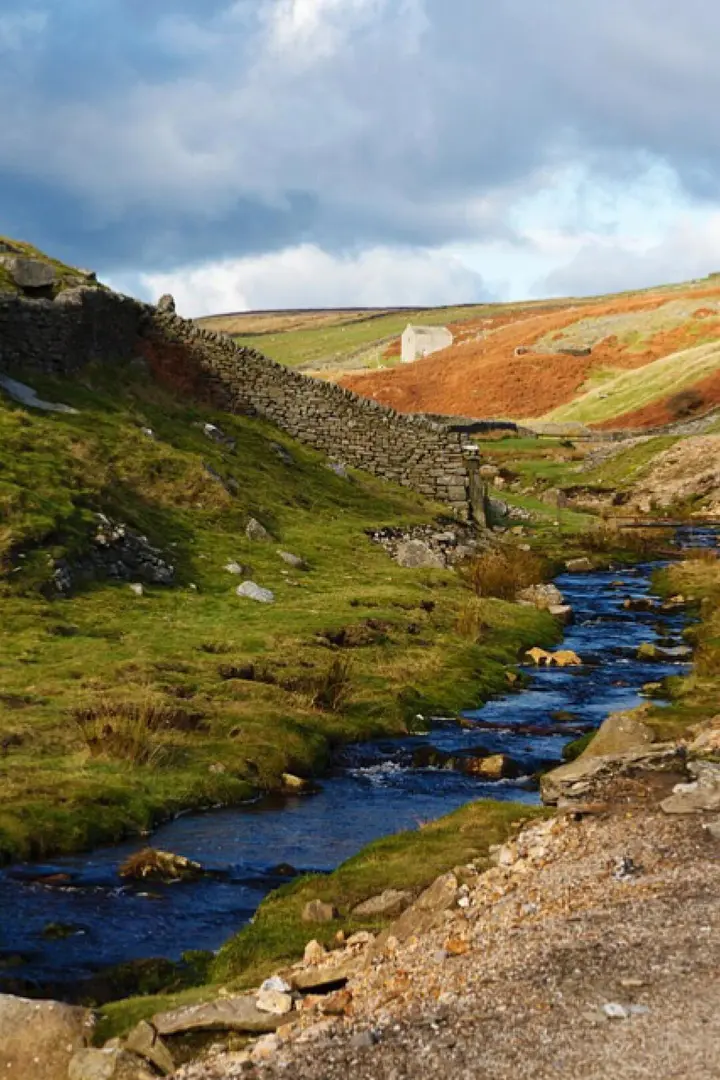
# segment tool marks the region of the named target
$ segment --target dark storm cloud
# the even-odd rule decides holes
[[[503,0],[239,0],[106,0],[68,0],[45,10],[39,5],[0,11],[0,87],[5,105],[0,123],[0,202],[3,231],[20,233],[72,260],[107,268],[166,268],[207,258],[258,253],[310,241],[334,252],[376,244],[430,245],[490,238],[513,239],[502,216],[516,195],[530,192],[554,168],[578,161],[597,173],[631,177],[653,156],[669,162],[694,197],[716,199],[720,172],[720,132],[714,119],[720,84],[715,45],[720,35],[720,8],[703,0],[688,0],[681,6],[666,0]]]

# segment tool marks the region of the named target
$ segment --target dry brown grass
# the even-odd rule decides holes
[[[455,630],[460,636],[477,643],[487,628],[487,624],[483,617],[483,608],[481,602],[477,599],[472,599],[461,607],[455,622]]]
[[[517,548],[509,548],[484,553],[469,561],[461,572],[465,580],[478,596],[510,600],[514,600],[520,590],[543,580],[545,567],[543,561],[531,552],[527,552]]]
[[[335,657],[325,672],[317,676],[312,693],[311,701],[312,707],[325,711],[338,712],[347,700],[351,689],[352,662],[347,657]]]
[[[152,694],[137,701],[115,701],[105,696],[77,706],[72,711],[72,718],[91,757],[118,760],[134,765],[168,765],[172,749],[161,736],[170,731],[186,731],[198,726],[200,719],[198,714],[189,713],[179,705],[158,700]]]

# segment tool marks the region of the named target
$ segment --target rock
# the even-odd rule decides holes
[[[156,305],[157,312],[174,314],[176,310],[176,304],[174,298],[171,294],[163,294],[159,299]]]
[[[352,915],[361,918],[386,917],[395,917],[408,908],[414,899],[409,891],[403,890],[388,889],[382,893],[370,898],[355,906],[352,910]]]
[[[559,604],[557,605],[550,605],[547,609],[550,615],[557,619],[565,625],[571,624],[574,620],[574,612],[572,606],[565,604]]]
[[[586,751],[573,761],[542,775],[540,782],[542,799],[545,803],[554,804],[566,799],[569,806],[574,798],[583,800],[592,795],[595,784],[613,776],[623,775],[638,769],[649,771],[676,767],[681,762],[681,753],[675,744],[660,744],[655,746],[639,747],[618,754],[598,756],[589,755]]]
[[[339,916],[337,910],[332,904],[326,903],[318,899],[314,899],[306,903],[302,912],[302,921],[307,922],[324,923],[332,921]]]
[[[256,1041],[250,1052],[249,1057],[252,1063],[257,1065],[266,1063],[270,1061],[282,1046],[282,1040],[276,1034],[270,1034],[264,1036]]]
[[[358,947],[363,947],[372,943],[375,939],[375,935],[367,931],[357,931],[348,938],[346,943],[349,948]]]
[[[141,598],[144,594],[144,586],[140,583],[131,583],[129,587],[131,592],[135,595]]]
[[[150,848],[146,848],[130,856],[124,861],[119,870],[119,877],[136,880],[155,880],[164,881],[187,880],[195,880],[204,873],[203,867],[198,863],[181,856],[171,853]]]
[[[350,1040],[350,1045],[353,1050],[362,1050],[372,1048],[379,1041],[378,1036],[374,1031],[366,1030],[353,1035]]]
[[[297,794],[311,794],[315,789],[314,784],[309,780],[301,778],[289,773],[283,773],[281,777],[282,786],[285,791]]]
[[[52,264],[37,259],[21,256],[5,256],[0,261],[7,271],[15,284],[22,289],[46,289],[52,286],[57,278],[57,272]]]
[[[262,992],[271,992],[290,993],[291,988],[287,981],[279,976],[272,976],[264,981],[261,985],[260,990]]]
[[[507,755],[501,753],[478,759],[473,759],[473,768],[468,771],[482,779],[493,780],[498,780],[506,778],[516,778],[523,773],[521,768]]]
[[[361,971],[364,964],[364,955],[341,955],[336,959],[323,952],[321,959],[328,962],[323,963],[315,962],[310,966],[294,971],[291,978],[293,989],[300,991],[319,991],[325,988],[343,984]]]
[[[71,1059],[67,1074],[67,1080],[154,1080],[156,1074],[145,1066],[141,1059],[123,1049],[113,1048],[85,1049],[77,1051]]]
[[[681,645],[670,647],[664,647],[651,643],[642,643],[638,649],[637,656],[639,660],[662,663],[678,663],[689,661],[692,656],[692,650],[690,646]]]
[[[650,597],[625,597],[622,607],[626,610],[638,612],[648,612],[657,611],[660,606],[657,601]]]
[[[637,715],[644,715],[641,709],[634,716],[632,712],[622,712],[610,715],[602,724],[581,757],[588,758],[616,754],[649,746],[656,741],[654,730],[639,719]]]
[[[245,530],[246,536],[249,540],[257,542],[265,542],[271,539],[270,534],[260,522],[251,517],[248,522]]]
[[[505,501],[489,496],[485,500],[485,513],[488,526],[503,525],[508,519],[510,512],[510,505]]]
[[[87,1047],[91,1041],[94,1021],[90,1010],[45,1000],[29,1000],[0,993],[0,1076],[13,1080],[67,1080],[70,1061],[75,1053]]]
[[[554,653],[550,653],[536,646],[525,654],[536,666],[556,666],[560,667],[575,666],[583,666],[583,661],[573,650],[560,650]]]
[[[565,566],[566,570],[571,573],[583,573],[593,571],[593,565],[590,559],[586,557],[582,557],[566,561]]]
[[[125,1049],[145,1059],[158,1069],[161,1074],[166,1075],[172,1073],[175,1068],[175,1062],[167,1046],[160,1037],[154,1027],[146,1021],[142,1021],[136,1025],[125,1039]]]
[[[323,963],[327,956],[327,951],[317,940],[311,940],[305,947],[303,959],[304,963],[310,965]]]
[[[630,1014],[629,1010],[623,1005],[621,1003],[611,1002],[603,1005],[603,1012],[608,1019],[613,1019],[624,1020],[629,1018]]]
[[[254,601],[265,604],[271,604],[275,602],[275,595],[271,590],[263,588],[254,582],[249,580],[244,582],[235,589],[237,596],[251,599]]]
[[[288,552],[282,551],[278,551],[278,554],[284,563],[296,569],[306,569],[307,564],[303,558]]]
[[[321,1010],[325,1015],[336,1016],[341,1016],[347,1014],[352,1006],[353,996],[351,991],[346,989],[342,989],[327,996],[321,1005]]]
[[[706,723],[687,748],[691,754],[715,754],[720,752],[720,716],[716,716]]]
[[[350,478],[346,467],[344,464],[337,462],[329,462],[326,467],[335,474],[338,478],[349,480]]]
[[[275,1031],[282,1022],[282,1017],[258,1010],[253,995],[244,995],[220,999],[213,1002],[186,1006],[178,1009],[155,1014],[150,1021],[160,1036],[167,1036],[182,1034],[194,1031],[232,1031],[252,1033],[263,1033]]]
[[[382,934],[377,938],[372,948],[372,954],[377,955],[382,953],[388,941],[391,937],[401,942],[412,936],[425,934],[435,923],[439,915],[453,907],[458,894],[459,883],[455,874],[451,872],[441,876],[418,897],[414,904],[410,907]]]
[[[293,1000],[289,993],[273,990],[261,990],[258,994],[256,1000],[256,1006],[258,1010],[278,1016],[284,1016],[291,1012],[293,1007]]]
[[[661,802],[661,807],[666,814],[685,814],[720,810],[720,765],[711,762],[699,761],[690,761],[687,767],[688,771],[695,779],[689,783],[676,785],[671,796]]]
[[[236,562],[232,561],[224,566],[225,571],[236,576],[241,576],[247,572],[247,568]]]
[[[433,550],[428,544],[421,540],[410,539],[398,545],[396,556],[396,561],[401,567],[408,568],[442,569],[446,568],[446,561],[442,554]]]
[[[533,585],[520,591],[517,595],[517,601],[528,606],[533,606],[541,610],[548,610],[553,606],[560,606],[564,604],[564,597],[558,588],[551,583]]]

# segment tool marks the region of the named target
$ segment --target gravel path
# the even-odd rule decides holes
[[[720,838],[707,828],[712,815],[670,818],[648,804],[660,795],[631,782],[616,793],[613,812],[576,820],[564,816],[531,828],[499,853],[501,865],[479,876],[466,873],[459,906],[439,915],[434,929],[404,943],[388,942],[349,985],[343,1017],[323,1016],[327,999],[320,999],[292,1025],[254,1054],[256,1066],[230,1054],[180,1072],[186,1080],[214,1080],[253,1075],[301,1080],[420,1080],[448,1075],[454,1079],[531,1080],[636,1080],[718,1080],[720,1065]]]

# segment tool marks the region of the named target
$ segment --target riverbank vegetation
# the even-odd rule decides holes
[[[0,785],[0,861],[74,850],[132,835],[183,809],[241,802],[259,791],[282,789],[284,772],[308,777],[324,768],[334,747],[346,741],[403,733],[419,714],[452,713],[507,689],[506,673],[527,646],[555,641],[559,631],[548,615],[496,599],[477,600],[473,628],[461,616],[472,594],[454,571],[401,569],[367,534],[374,528],[431,522],[443,509],[364,474],[336,475],[321,458],[258,421],[218,414],[172,397],[137,371],[85,372],[81,382],[34,380],[40,396],[75,407],[75,414],[45,414],[0,401],[0,607]],[[116,529],[144,537],[163,566],[173,566],[172,585],[111,578]],[[245,578],[273,591],[276,603],[264,605],[234,594]],[[91,538],[104,558],[86,575]],[[245,533],[252,517],[267,531],[258,541]],[[74,581],[67,594],[57,590],[66,570]]]

